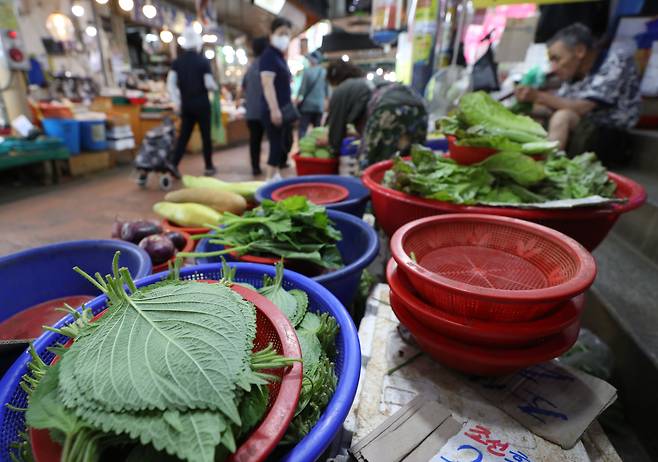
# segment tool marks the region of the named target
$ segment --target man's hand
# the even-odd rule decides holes
[[[535,103],[539,92],[535,89],[527,86],[518,86],[515,90],[515,96],[518,102],[524,102]]]
[[[271,113],[271,121],[273,125],[277,126],[281,126],[282,124],[282,116],[281,111],[277,108],[276,110],[272,110]]]

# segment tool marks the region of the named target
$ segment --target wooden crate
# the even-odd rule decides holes
[[[84,152],[79,155],[73,156],[68,160],[70,176],[79,176],[95,172],[106,170],[112,166],[110,152],[106,151],[101,151],[99,152]]]

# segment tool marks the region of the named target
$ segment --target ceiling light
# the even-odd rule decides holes
[[[343,62],[349,62],[350,58],[347,54],[343,54],[341,58]]]
[[[208,43],[216,43],[218,40],[218,38],[216,34],[205,34],[202,36],[203,42]]]
[[[84,16],[85,12],[85,10],[83,6],[79,4],[75,4],[71,7],[71,11],[75,17],[80,17]]]
[[[374,78],[374,74],[371,72],[367,73],[367,77],[366,75],[367,80],[373,80]]]
[[[182,47],[184,46],[185,42],[185,38],[183,36],[179,36],[177,39],[177,43]]]
[[[107,4],[109,0],[96,0],[97,3],[103,5]]]
[[[92,25],[90,25],[86,27],[85,32],[89,37],[96,37],[98,32],[96,28]]]
[[[173,38],[173,33],[167,29],[163,29],[160,33],[160,38],[163,43],[168,43],[172,42]]]
[[[46,21],[46,27],[53,38],[58,41],[65,42],[71,41],[75,33],[75,30],[72,22],[69,17],[59,12],[56,12],[49,15]]]
[[[146,42],[150,43],[159,41],[158,40],[158,36],[152,33],[148,33],[145,37]]]
[[[143,15],[148,19],[152,19],[156,17],[157,13],[157,9],[154,5],[150,3],[147,3],[143,5],[142,10]]]
[[[119,0],[118,3],[121,9],[127,12],[133,10],[134,6],[134,1],[132,0]]]
[[[197,34],[201,34],[203,30],[203,28],[202,24],[197,20],[192,23],[192,26],[194,30]]]
[[[235,51],[232,46],[228,45],[226,45],[222,47],[222,53],[225,55],[234,55],[235,53]]]
[[[215,51],[211,49],[207,49],[204,53],[205,57],[209,60],[211,60],[215,58]]]
[[[225,54],[225,59],[226,63],[231,64],[233,64],[235,59],[235,55],[233,54]]]
[[[243,66],[247,64],[248,63],[248,59],[246,55],[238,55],[237,60],[238,58],[238,63]]]
[[[378,76],[382,76],[384,72],[382,68],[377,68],[376,73]]]

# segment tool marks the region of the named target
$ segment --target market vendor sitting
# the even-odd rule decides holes
[[[595,47],[591,31],[584,25],[577,23],[560,30],[548,43],[548,50],[552,71],[563,82],[556,94],[524,86],[517,87],[515,94],[518,101],[535,103],[535,107],[539,106],[552,110],[548,125],[549,138],[558,141],[560,149],[566,150],[569,155],[576,155],[586,151],[595,151],[602,159],[621,160],[626,130],[634,126],[639,117],[640,96],[639,91],[639,78],[632,56],[613,50],[606,52]]]

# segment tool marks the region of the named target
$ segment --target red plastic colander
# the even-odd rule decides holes
[[[263,420],[227,461],[231,462],[260,462],[266,459],[269,453],[278,445],[294,415],[301,389],[302,373],[302,362],[295,362],[292,366],[282,369],[264,370],[264,372],[278,376],[281,381],[269,383],[269,396],[268,411]],[[271,301],[254,291],[236,284],[230,288],[255,305],[256,311],[257,334],[254,343],[254,351],[258,351],[272,344],[278,353],[288,358],[301,358],[301,349],[294,329],[283,313]],[[36,462],[59,462],[62,448],[51,440],[48,430],[29,429],[29,434],[33,452]],[[92,321],[102,316],[105,310],[94,317]],[[202,281],[212,283],[217,281]]]
[[[474,214],[454,214],[430,217],[414,221],[400,228],[391,239],[391,251],[401,270],[426,302],[452,314],[476,319],[519,322],[539,318],[560,304],[585,291],[593,282],[596,275],[596,265],[592,256],[578,243],[565,235],[540,225],[511,218]]]
[[[271,195],[272,199],[276,201],[280,201],[292,196],[304,196],[311,202],[318,205],[330,204],[340,202],[349,197],[349,190],[341,185],[322,182],[309,182],[305,183],[298,183],[280,187],[274,190]]]
[[[570,349],[576,341],[580,328],[579,322],[569,327],[563,332],[552,336],[537,345],[506,348],[485,347],[457,341],[441,335],[429,329],[423,324],[415,319],[403,305],[397,302],[396,295],[391,293],[391,307],[401,323],[411,332],[420,348],[439,362],[453,369],[469,374],[484,376],[495,376],[509,374],[526,367],[547,361],[559,356]]]
[[[209,232],[211,228],[203,227],[187,227],[181,226],[175,223],[170,221],[167,219],[162,219],[162,227],[168,230],[175,231],[184,232],[190,235],[205,234]]]
[[[506,322],[483,321],[452,315],[422,301],[414,291],[404,273],[398,270],[396,262],[391,258],[387,267],[387,278],[391,292],[391,303],[400,304],[405,309],[419,322],[438,334],[459,341],[472,343],[477,345],[501,347],[506,346],[512,347],[539,343],[547,337],[560,333],[580,322],[580,317],[584,307],[585,296],[582,294],[561,305],[546,316],[532,321],[511,323]]]

